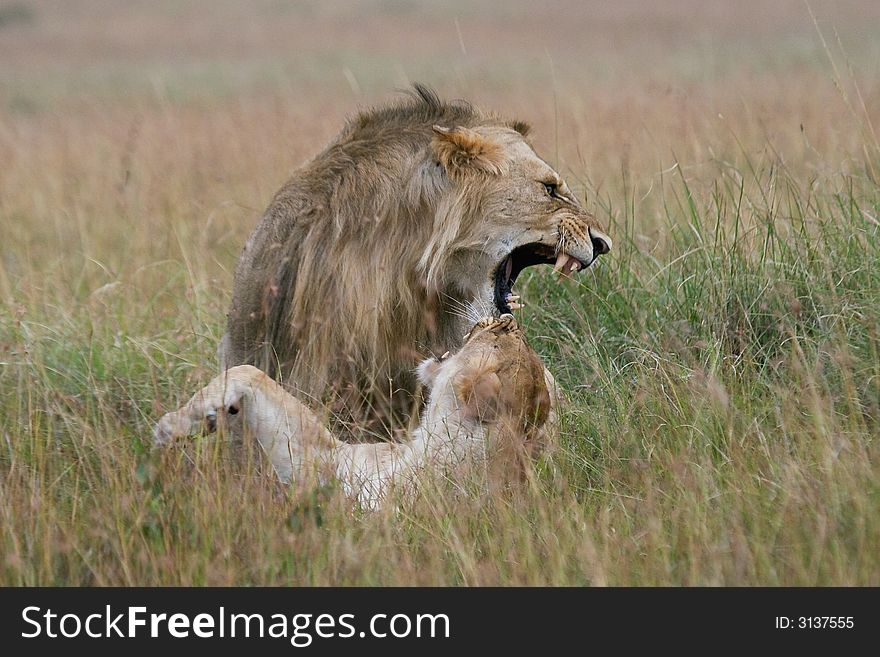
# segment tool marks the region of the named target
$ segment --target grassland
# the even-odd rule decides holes
[[[880,9],[872,2],[812,3],[815,20],[800,2],[551,3],[537,12],[527,2],[424,4],[402,0],[362,3],[355,12],[344,4],[111,2],[0,2],[0,585],[301,584],[879,585],[880,573],[880,149],[874,127],[880,118]],[[575,283],[558,284],[546,271],[531,271],[517,284],[528,305],[521,315],[531,340],[568,393],[561,444],[537,465],[530,486],[487,493],[475,482],[462,482],[466,496],[442,487],[403,513],[354,514],[332,490],[300,496],[278,488],[257,452],[206,439],[183,451],[155,455],[148,446],[152,423],[212,376],[236,257],[260,212],[291,170],[321,147],[357,107],[387,99],[395,88],[417,79],[535,125],[535,147],[560,169],[615,239],[615,252]]]

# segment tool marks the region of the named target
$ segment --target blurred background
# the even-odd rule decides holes
[[[348,106],[378,98],[414,80],[426,80],[449,93],[480,98],[503,92],[514,97],[522,93],[539,103],[554,95],[577,95],[586,100],[635,93],[661,97],[715,86],[715,93],[748,75],[756,84],[775,85],[806,71],[826,71],[827,61],[810,14],[811,8],[833,47],[838,36],[853,61],[874,66],[863,71],[868,79],[877,79],[879,4],[870,0],[790,0],[726,2],[721,0],[604,1],[600,0],[532,2],[521,0],[494,2],[387,0],[300,2],[293,0],[192,0],[4,0],[0,5],[0,81],[6,106],[23,112],[50,109],[75,100],[207,102],[230,97],[288,93],[304,104],[333,99]]]
[[[284,0],[193,0],[0,0],[0,117],[6,126],[0,137],[7,159],[11,140],[26,138],[27,126],[57,127],[62,115],[86,137],[137,147],[140,137],[127,134],[149,129],[159,115],[194,122],[187,126],[189,139],[241,141],[240,164],[253,156],[273,160],[274,176],[246,168],[257,193],[248,201],[259,207],[292,167],[316,151],[356,109],[388,99],[415,80],[434,86],[444,97],[460,97],[535,124],[536,142],[554,163],[600,182],[621,165],[656,171],[668,163],[674,149],[678,159],[704,156],[712,139],[734,131],[741,138],[834,139],[857,151],[858,133],[827,135],[824,123],[840,123],[851,111],[844,86],[857,79],[868,111],[875,111],[880,72],[880,4],[871,0],[745,0],[734,3],[718,0],[495,2],[392,0],[299,2]],[[205,176],[237,176],[236,162],[206,162]]]
[[[357,109],[387,100],[414,81],[428,83],[446,97],[465,98],[500,113],[532,122],[538,151],[568,175],[573,186],[600,192],[625,182],[647,191],[657,173],[676,163],[694,167],[726,150],[774,148],[794,166],[837,171],[862,151],[864,114],[876,114],[880,67],[880,4],[871,0],[745,0],[734,3],[723,0],[493,2],[393,0],[298,2],[282,0],[193,0],[0,0],[0,151],[8,177],[16,162],[23,176],[48,175],[46,157],[65,167],[67,176],[105,177],[84,184],[116,195],[130,210],[137,201],[145,212],[170,205],[191,220],[213,213],[221,228],[229,205],[237,207],[235,223],[250,224],[293,168],[316,152]],[[181,184],[154,189],[152,183],[169,175]],[[651,198],[640,217],[650,234]],[[6,196],[6,218],[20,208]],[[51,237],[70,243],[62,225]],[[100,167],[91,171],[85,161],[91,156]],[[31,212],[33,197],[19,197]],[[170,198],[183,186],[187,198]]]

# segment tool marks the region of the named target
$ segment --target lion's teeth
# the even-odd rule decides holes
[[[510,302],[509,301],[508,306],[511,310],[515,310],[520,309],[524,307],[524,304],[519,303],[515,302]]]
[[[511,302],[511,301],[515,302],[520,300],[520,295],[510,293],[512,294],[507,294],[506,301]]]
[[[441,361],[446,359],[450,354],[450,351],[446,351],[440,358]]]
[[[571,274],[581,269],[581,263],[578,259],[560,251],[553,270],[558,275],[567,277]]]
[[[565,253],[561,251],[558,255],[553,269],[554,273],[561,273],[564,271],[564,267],[568,260],[569,256]]]

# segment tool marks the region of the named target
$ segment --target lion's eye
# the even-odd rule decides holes
[[[559,198],[558,187],[557,183],[548,182],[544,182],[543,185],[545,190],[548,195],[555,198]]]

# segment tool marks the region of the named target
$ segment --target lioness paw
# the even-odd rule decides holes
[[[505,313],[498,317],[491,316],[483,318],[476,322],[472,329],[468,333],[464,335],[464,340],[467,341],[476,335],[479,331],[488,330],[498,333],[504,332],[515,331],[518,327],[516,320],[512,314]]]
[[[154,429],[153,436],[153,447],[165,447],[171,444],[176,440],[189,434],[184,433],[181,427],[181,422],[178,417],[179,413],[167,413],[159,420]]]
[[[217,430],[218,422],[218,415],[224,414],[233,415],[238,414],[238,406],[233,404],[228,406],[221,404],[213,405],[209,404],[200,409],[189,409],[185,407],[178,411],[164,415],[155,426],[153,436],[153,444],[157,447],[167,446],[178,440],[202,433],[212,433]]]
[[[517,327],[517,323],[513,315],[508,313],[504,313],[495,322],[492,328],[498,331],[506,331],[515,330]]]

